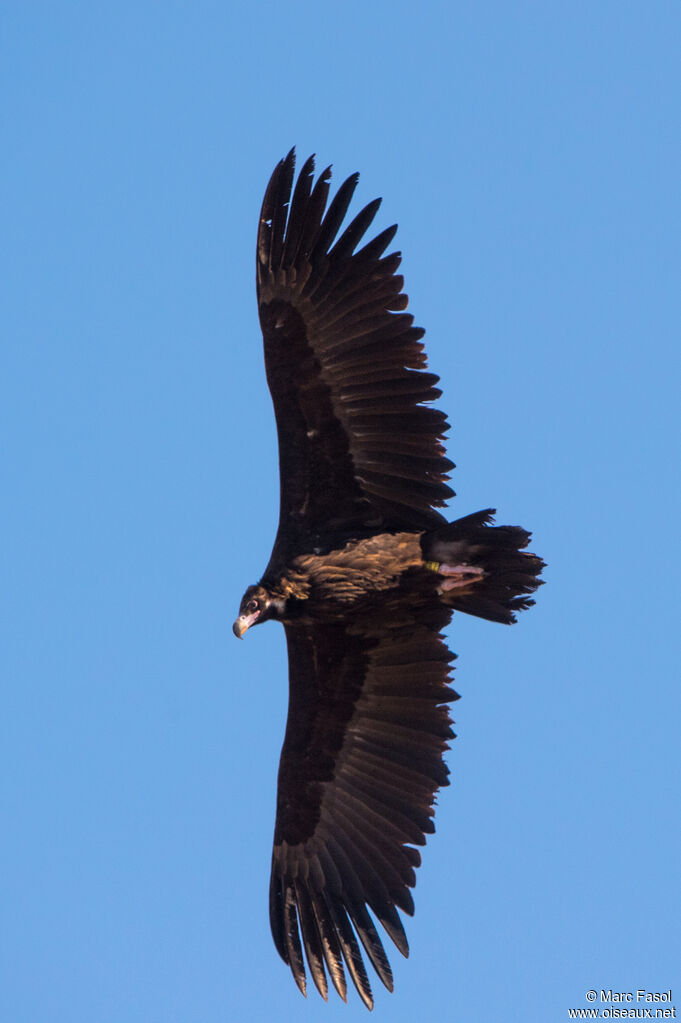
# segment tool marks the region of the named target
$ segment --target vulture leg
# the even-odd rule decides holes
[[[442,576],[444,580],[438,588],[438,592],[442,593],[464,588],[484,578],[485,574],[483,567],[463,563],[453,564],[427,561],[426,567]]]

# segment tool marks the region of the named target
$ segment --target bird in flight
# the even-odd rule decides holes
[[[442,633],[455,610],[498,622],[513,623],[517,611],[530,607],[544,562],[525,550],[531,534],[516,526],[493,526],[492,508],[449,522],[438,510],[453,493],[446,481],[453,464],[444,456],[445,415],[430,404],[440,396],[438,377],[427,371],[421,330],[407,313],[399,253],[384,254],[396,233],[396,225],[362,243],[381,201],[371,202],[341,231],[359,176],[348,177],[327,206],[331,175],[329,167],[314,182],[314,158],[307,159],[294,185],[294,150],[275,167],[264,197],[257,239],[257,295],[267,377],[277,424],[280,478],[280,518],[271,558],[259,582],[246,589],[233,630],[240,639],[249,628],[269,620],[281,621],[285,629],[289,667],[289,708],[279,769],[270,890],[270,920],[275,946],[305,995],[306,966],[320,994],[327,999],[329,978],[344,1001],[347,997],[346,970],[367,1008],[374,1004],[363,952],[385,986],[392,991],[394,977],[376,925],[377,921],[405,957],[409,948],[399,911],[413,915],[412,889],[426,835],[433,832],[434,797],[449,775],[443,756],[453,735],[447,704],[458,697],[448,684],[452,657]]]

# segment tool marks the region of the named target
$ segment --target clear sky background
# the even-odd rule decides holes
[[[241,594],[266,565],[279,511],[276,444],[255,305],[254,244],[260,202],[270,171],[291,146],[334,166],[336,183],[359,169],[358,203],[383,195],[378,229],[398,220],[407,290],[452,422],[448,451],[457,463],[452,518],[493,504],[500,520],[534,529],[534,549],[550,563],[537,605],[513,629],[456,616],[448,635],[457,653],[457,739],[449,755],[453,784],[441,793],[436,826],[418,878],[409,962],[393,952],[397,991],[391,996],[375,981],[377,1019],[558,1022],[594,988],[672,990],[681,1012],[679,850],[679,365],[681,10],[677,2],[318,2],[9,3],[1,9],[2,194],[0,425],[2,472],[0,785],[2,790],[0,1018],[8,1023],[161,1023],[365,1019],[358,997],[302,1000],[270,940],[267,897],[277,766],[287,708],[284,632],[271,624],[238,643],[230,632]]]

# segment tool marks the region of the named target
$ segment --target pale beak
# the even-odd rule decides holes
[[[244,634],[248,629],[256,621],[260,614],[260,611],[256,611],[251,614],[244,614],[239,616],[233,624],[233,632],[237,638],[242,639]]]

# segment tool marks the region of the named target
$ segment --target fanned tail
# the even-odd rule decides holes
[[[540,558],[524,550],[532,535],[519,526],[493,526],[494,509],[485,509],[423,534],[422,541],[423,555],[428,567],[439,573],[441,580],[440,591],[443,603],[454,609],[489,620],[510,624],[516,621],[515,612],[523,610],[534,604],[530,596],[543,582],[539,577],[545,564]]]

